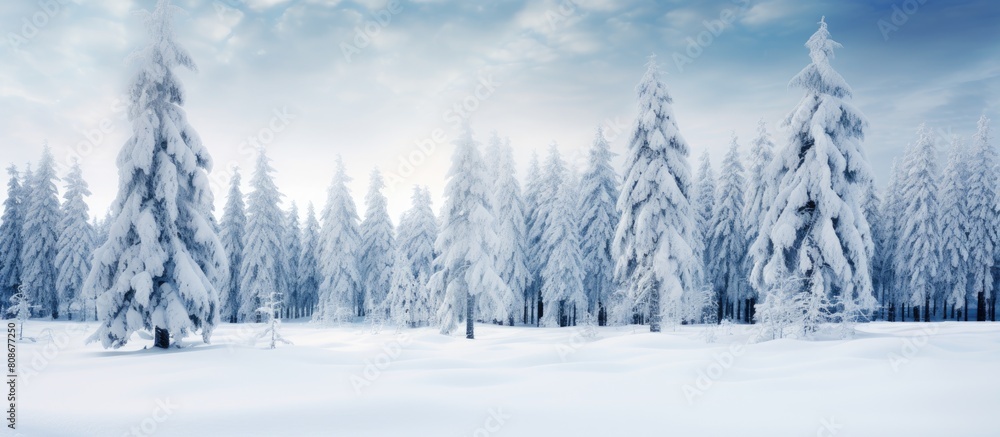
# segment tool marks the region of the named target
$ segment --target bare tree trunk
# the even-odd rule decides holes
[[[986,302],[985,295],[984,291],[979,291],[977,295],[977,321],[986,321]]]
[[[165,329],[156,326],[154,329],[154,347],[157,347],[165,349],[169,347],[169,332]]]
[[[658,280],[654,280],[650,291],[649,314],[650,332],[661,332],[661,324],[662,316],[660,306],[660,284]]]
[[[474,339],[474,334],[475,296],[470,293],[467,293],[466,323],[466,339]]]

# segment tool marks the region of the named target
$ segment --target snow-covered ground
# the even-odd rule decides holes
[[[751,328],[682,327],[679,331],[651,334],[642,327],[585,329],[477,326],[477,340],[443,336],[432,329],[373,332],[367,325],[321,327],[306,323],[286,323],[283,334],[296,344],[272,350],[239,344],[248,336],[245,326],[225,324],[217,329],[211,345],[196,344],[192,336],[189,347],[169,350],[141,350],[152,342],[137,336],[125,348],[116,351],[82,343],[94,324],[29,321],[25,332],[39,341],[18,343],[22,378],[18,390],[18,431],[25,436],[109,436],[132,435],[183,436],[417,435],[422,436],[566,436],[712,435],[807,436],[933,435],[1000,436],[996,415],[1000,408],[1000,323],[874,323],[860,326],[856,339],[832,341],[780,340],[747,345]],[[707,328],[716,332],[715,343],[705,342]]]

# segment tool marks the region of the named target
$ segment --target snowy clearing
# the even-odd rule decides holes
[[[83,340],[97,324],[29,321],[24,332],[38,342],[19,341],[18,431],[25,436],[115,436],[124,435],[197,436],[404,435],[465,436],[781,435],[822,436],[903,435],[996,435],[993,416],[1000,406],[1000,379],[994,376],[1000,362],[1000,323],[876,323],[861,325],[856,339],[831,341],[780,340],[746,345],[752,327],[687,327],[652,335],[644,327],[606,328],[549,328],[477,326],[477,340],[443,336],[432,328],[373,333],[368,325],[321,327],[301,321],[284,324],[283,335],[296,344],[272,350],[247,346],[248,325],[222,324],[208,346],[189,338],[183,349],[141,350],[152,341],[137,336],[122,349],[104,351],[99,344],[83,345]],[[718,335],[715,343],[705,343],[707,329]]]

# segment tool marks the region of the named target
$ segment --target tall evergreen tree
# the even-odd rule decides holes
[[[881,201],[877,236],[880,240],[879,246],[881,250],[877,252],[878,256],[875,260],[879,277],[878,281],[872,281],[878,284],[879,288],[875,290],[887,320],[894,321],[900,316],[901,305],[904,301],[900,296],[902,288],[898,286],[899,281],[897,277],[896,270],[901,223],[901,204],[900,193],[903,168],[897,165],[894,160],[890,174],[890,178]]]
[[[904,162],[906,178],[902,182],[902,218],[899,238],[900,246],[909,252],[908,256],[898,258],[897,270],[906,280],[905,285],[910,294],[909,299],[914,311],[913,319],[919,321],[920,317],[917,311],[922,308],[924,321],[930,321],[930,303],[936,296],[936,288],[939,277],[941,230],[938,225],[940,211],[938,199],[938,174],[937,163],[938,155],[935,144],[928,129],[922,125],[918,131],[918,141],[908,152]]]
[[[524,324],[536,324],[538,320],[538,307],[541,284],[541,269],[544,264],[544,260],[541,256],[540,250],[543,227],[543,222],[540,218],[540,199],[542,184],[542,174],[537,152],[533,151],[526,178],[524,197],[525,209],[526,251],[526,261],[528,273],[528,279],[524,297],[525,305],[523,320]]]
[[[581,213],[580,224],[581,252],[585,271],[584,288],[588,301],[588,311],[596,316],[599,324],[606,324],[607,309],[614,286],[614,260],[612,252],[612,245],[619,217],[615,204],[619,196],[619,178],[611,164],[613,154],[601,128],[598,128],[589,155],[589,163],[581,181],[581,192],[577,209]]]
[[[241,188],[241,176],[238,169],[234,169],[226,204],[224,208],[221,223],[220,237],[228,259],[230,269],[228,279],[220,290],[221,309],[220,316],[222,320],[232,323],[237,323],[242,293],[240,291],[244,246],[244,236],[246,232],[246,216],[245,205]]]
[[[393,277],[392,286],[388,300],[392,320],[414,327],[429,324],[441,302],[434,301],[427,285],[433,272],[434,246],[438,232],[436,219],[432,209],[430,192],[425,188],[415,187],[412,199],[412,208],[402,215],[398,230],[395,262],[393,266]]]
[[[708,252],[712,254],[707,265],[709,280],[715,290],[717,302],[717,320],[721,321],[726,316],[742,319],[747,323],[752,319],[750,309],[753,305],[753,296],[748,287],[745,257],[748,249],[746,238],[746,227],[743,220],[744,200],[744,170],[739,153],[737,140],[735,135],[723,162],[721,178],[718,188],[708,242]]]
[[[302,251],[301,235],[302,231],[299,222],[299,215],[296,203],[292,202],[291,208],[286,217],[283,236],[283,251],[285,263],[284,268],[285,292],[282,296],[284,301],[281,308],[286,318],[296,317],[300,311],[299,303],[302,299],[298,287],[298,266],[300,255]]]
[[[366,208],[365,220],[361,223],[361,246],[359,267],[364,287],[364,312],[376,318],[384,318],[387,314],[387,309],[384,305],[391,283],[393,257],[395,253],[395,241],[393,225],[387,211],[387,200],[382,191],[385,185],[380,171],[376,169],[371,172],[369,190],[365,198]]]
[[[25,184],[28,185],[24,220],[21,276],[23,288],[31,302],[38,306],[38,315],[43,317],[50,316],[54,319],[59,317],[59,304],[57,284],[56,258],[58,249],[59,225],[61,221],[57,191],[55,183],[58,179],[55,174],[54,159],[47,144],[37,170],[30,181]]]
[[[940,213],[941,247],[941,281],[943,288],[943,317],[948,318],[947,306],[951,305],[953,318],[957,317],[956,310],[965,309],[968,298],[968,280],[970,243],[968,237],[969,224],[967,198],[968,189],[967,160],[964,147],[959,139],[955,137],[950,151],[948,163],[942,176],[939,188]]]
[[[139,329],[155,329],[157,346],[166,347],[170,335],[180,338],[199,329],[205,342],[209,340],[218,318],[218,292],[214,281],[229,274],[225,251],[214,229],[211,215],[213,199],[207,174],[212,165],[211,158],[183,113],[184,93],[172,68],[179,66],[195,69],[189,54],[174,40],[173,17],[175,9],[168,0],[159,0],[154,11],[143,13],[145,27],[150,34],[150,43],[132,56],[139,67],[130,87],[131,100],[128,112],[133,134],[123,147],[118,159],[120,183],[118,196],[112,208],[114,220],[107,240],[95,254],[93,266],[84,288],[100,294],[96,305],[101,324],[90,340],[100,340],[105,347],[120,347]]]
[[[751,143],[745,203],[743,214],[748,247],[756,240],[760,230],[761,223],[774,198],[776,181],[771,180],[767,169],[774,161],[774,144],[767,130],[766,123],[761,119],[758,124],[757,135]],[[746,270],[749,274],[754,264],[759,261],[753,258],[753,252],[749,252],[745,258],[747,262]],[[763,291],[756,288],[751,281],[750,285],[755,301]],[[753,306],[749,310],[753,313]]]
[[[704,151],[700,157],[700,162],[695,189],[694,207],[695,211],[696,238],[694,242],[696,251],[699,257],[699,267],[706,283],[712,282],[707,273],[707,269],[714,255],[708,249],[711,237],[713,216],[715,208],[716,180],[708,152]]]
[[[297,305],[301,310],[300,316],[311,316],[318,302],[318,292],[322,277],[319,270],[320,228],[312,202],[308,208],[304,227],[301,251],[299,257],[298,268],[296,276],[299,293],[299,301]]]
[[[663,316],[674,315],[685,290],[693,290],[698,266],[693,247],[696,236],[692,198],[691,170],[688,161],[689,148],[678,129],[672,107],[673,101],[661,79],[655,59],[651,59],[646,72],[636,89],[638,96],[638,114],[625,159],[623,183],[617,206],[622,215],[615,235],[616,278],[626,288],[620,315],[637,309],[645,313],[652,332],[660,332]]]
[[[794,278],[800,285],[798,293],[808,293],[805,299],[809,304],[807,323],[812,327],[822,319],[835,320],[852,319],[865,311],[875,309],[869,263],[873,248],[870,230],[861,203],[866,185],[871,179],[871,172],[861,144],[868,121],[848,101],[852,95],[851,89],[830,64],[833,50],[841,45],[831,39],[825,21],[821,20],[819,30],[806,42],[812,62],[791,80],[790,85],[804,89],[806,95],[783,123],[789,131],[788,141],[777,156],[771,177],[777,184],[774,201],[762,223],[759,236],[751,248],[756,260],[751,277],[758,289],[772,289]]]
[[[577,178],[571,173],[562,182],[558,189],[543,237],[543,243],[546,247],[547,261],[542,270],[543,284],[541,292],[545,310],[540,323],[544,326],[569,326],[576,325],[578,316],[586,313],[588,304],[583,284],[585,273],[582,256],[580,252],[578,212]]]
[[[322,221],[320,257],[320,271],[323,277],[319,290],[319,303],[314,318],[323,321],[345,320],[355,315],[363,316],[363,301],[361,293],[361,279],[359,271],[359,259],[361,247],[361,239],[358,216],[356,206],[347,186],[351,179],[347,175],[342,160],[338,155],[336,166],[336,173],[328,192],[327,202],[322,215]]]
[[[546,276],[543,271],[549,263],[552,253],[553,247],[546,244],[546,235],[551,232],[549,228],[559,219],[557,210],[559,192],[567,176],[566,165],[559,152],[557,144],[553,142],[549,147],[549,152],[545,162],[542,178],[539,183],[536,199],[537,203],[535,219],[536,229],[540,233],[537,247],[533,247],[535,259],[539,262],[538,269],[539,290],[537,316],[540,323],[545,314],[545,307],[544,290],[546,286]]]
[[[282,241],[284,234],[285,217],[280,208],[281,196],[271,176],[273,170],[264,148],[260,148],[251,184],[253,191],[248,194],[246,234],[241,270],[240,301],[237,317],[239,322],[261,322],[261,316],[258,311],[274,292],[285,293],[287,285],[285,257]]]
[[[523,314],[525,292],[529,277],[527,250],[525,208],[516,174],[513,152],[508,140],[502,142],[494,131],[486,155],[490,170],[490,181],[492,185],[498,242],[495,254],[497,258],[497,272],[514,293],[514,300],[509,307],[493,309],[490,313],[498,317],[497,321],[513,325],[515,319]]]
[[[7,197],[4,203],[4,209],[0,224],[0,310],[4,314],[12,296],[16,294],[21,283],[21,270],[22,260],[20,256],[23,238],[22,232],[23,228],[25,198],[25,191],[19,179],[19,174],[16,166],[11,165],[7,170],[9,175]]]
[[[74,161],[69,174],[65,180],[66,184],[60,229],[57,245],[56,267],[57,271],[57,285],[61,310],[71,319],[73,312],[81,312],[85,303],[81,301],[81,289],[91,267],[91,259],[94,249],[94,230],[89,223],[89,209],[83,198],[91,194],[87,185],[82,176],[82,171],[78,162]]]
[[[987,309],[989,300],[993,299],[994,283],[992,273],[997,264],[996,254],[1000,247],[1000,205],[997,200],[1000,195],[1000,179],[997,168],[997,154],[990,137],[990,120],[984,116],[978,121],[978,128],[973,140],[969,170],[968,200],[970,255],[969,253],[970,285],[977,298],[977,321],[984,321],[990,318]]]
[[[431,278],[431,289],[444,291],[445,297],[437,316],[441,322],[441,332],[447,334],[456,330],[460,321],[464,318],[466,322],[466,338],[473,339],[477,298],[490,299],[497,303],[513,299],[511,290],[495,270],[495,252],[497,236],[494,228],[495,220],[492,210],[492,197],[487,179],[487,170],[470,129],[466,126],[454,143],[456,147],[446,186],[446,199],[442,215],[442,227],[435,244],[437,270]]]

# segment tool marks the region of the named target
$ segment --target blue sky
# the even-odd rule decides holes
[[[379,166],[390,179],[390,210],[395,216],[408,207],[411,184],[429,185],[437,197],[442,192],[458,113],[469,107],[478,139],[485,141],[492,130],[510,138],[523,171],[533,149],[542,152],[555,140],[566,158],[582,166],[596,126],[604,126],[620,154],[635,112],[634,88],[652,52],[665,69],[681,130],[697,156],[706,149],[718,165],[733,131],[746,149],[759,119],[766,120],[779,145],[785,140],[778,123],[801,98],[801,91],[787,88],[788,80],[809,62],[804,44],[824,15],[834,39],[843,44],[833,64],[855,89],[854,103],[871,121],[865,147],[880,184],[885,182],[890,163],[914,137],[919,123],[927,123],[943,141],[953,135],[970,136],[981,114],[1000,120],[1000,3],[993,1],[870,1],[718,0],[693,2],[612,0],[467,2],[354,0],[175,0],[188,13],[177,18],[178,38],[193,55],[200,71],[180,73],[188,92],[187,114],[216,159],[217,203],[222,206],[228,165],[251,166],[251,136],[265,141],[287,200],[322,205],[336,155],[341,153],[355,182],[351,185],[360,207],[371,169]],[[103,215],[117,188],[115,157],[130,131],[120,103],[130,70],[123,59],[145,39],[133,9],[151,8],[153,1],[5,1],[0,8],[0,100],[1,162],[19,164],[37,160],[44,140],[51,145],[60,164],[79,154],[92,189],[92,212]],[[373,31],[366,41],[355,39],[366,27]]]

